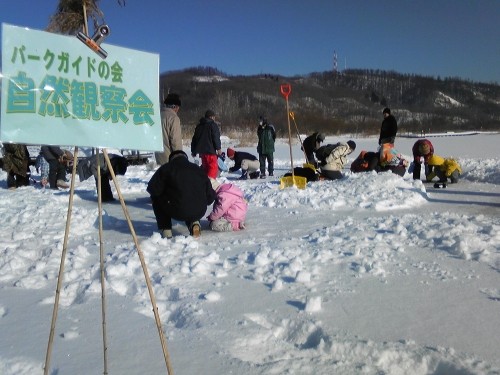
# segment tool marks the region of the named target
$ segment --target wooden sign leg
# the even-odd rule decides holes
[[[115,175],[106,149],[103,149],[103,153],[114,184],[126,219],[137,250],[145,278],[154,315],[161,343],[168,374],[174,375],[167,347],[166,339],[164,335],[153,289],[150,280],[149,272],[148,272],[145,260],[131,220]]]

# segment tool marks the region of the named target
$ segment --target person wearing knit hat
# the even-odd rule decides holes
[[[233,162],[234,160],[234,165],[229,168],[229,172],[235,172],[241,169],[242,171],[241,177],[238,179],[245,180],[249,178],[253,179],[258,178],[260,174],[259,172],[260,164],[257,157],[247,152],[240,151],[236,151],[231,148],[227,148],[226,154]]]
[[[413,179],[418,180],[421,178],[421,166],[422,164],[421,159],[423,158],[425,169],[425,175],[429,175],[428,160],[433,156],[434,152],[434,148],[432,144],[429,140],[425,139],[421,139],[416,141],[412,148],[412,152],[414,160],[412,164],[411,169],[413,169]]]
[[[343,177],[342,170],[347,161],[347,156],[353,152],[356,146],[354,141],[351,140],[346,143],[340,142],[336,144],[330,144],[319,147],[315,152],[316,157],[320,163],[320,174],[323,179],[335,180]]]
[[[168,107],[180,107],[181,105],[181,101],[179,95],[174,93],[169,93],[164,101],[164,104]]]
[[[383,111],[384,118],[380,129],[379,144],[380,145],[388,143],[390,144],[394,144],[398,128],[397,122],[395,118],[391,113],[391,111],[389,108],[385,108]]]
[[[216,113],[209,109],[199,121],[191,141],[191,154],[194,158],[198,154],[201,159],[201,166],[210,178],[216,178],[219,172],[218,161],[218,156],[222,154],[219,124],[215,122]]]
[[[180,119],[177,114],[181,105],[181,101],[179,95],[174,93],[169,93],[164,101],[165,107],[162,108],[160,113],[161,121],[163,144],[163,152],[155,152],[155,157],[157,165],[162,165],[167,163],[172,152],[178,150],[182,150],[182,141],[181,124]]]
[[[231,159],[233,159],[234,158],[235,150],[231,148],[228,148],[226,152],[226,156],[230,158]]]

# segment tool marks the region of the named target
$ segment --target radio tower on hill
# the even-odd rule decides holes
[[[338,71],[337,54],[335,50],[334,49],[333,62],[333,71],[335,75],[336,73],[337,75]]]

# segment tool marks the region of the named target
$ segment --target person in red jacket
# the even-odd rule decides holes
[[[421,139],[416,141],[412,148],[413,158],[414,158],[413,163],[413,179],[417,180],[420,179],[421,171],[421,159],[423,158],[424,163],[426,170],[425,174],[428,175],[427,167],[428,169],[428,160],[432,157],[434,153],[434,149],[432,144],[429,140],[425,139]]]

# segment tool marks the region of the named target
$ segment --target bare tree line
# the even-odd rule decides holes
[[[289,100],[290,110],[294,112],[300,131],[304,133],[319,131],[329,134],[347,134],[369,135],[378,133],[384,106],[390,107],[397,118],[402,132],[412,133],[475,130],[500,130],[500,85],[466,81],[455,78],[444,79],[375,70],[348,70],[341,74],[332,72],[312,73],[306,76],[287,77],[265,74],[253,76],[228,76],[214,68],[199,67],[161,74],[160,81],[162,89],[179,93],[183,99],[182,118],[187,133],[191,134],[201,115],[209,108],[218,113],[223,131],[252,132],[260,115],[266,116],[282,136],[288,133],[285,102],[279,91],[280,84],[287,82],[293,86]],[[216,75],[223,79],[199,81],[194,78],[206,75]]]

